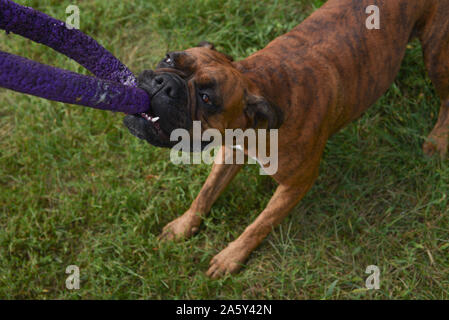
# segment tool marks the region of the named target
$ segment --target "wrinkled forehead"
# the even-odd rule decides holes
[[[179,51],[169,52],[166,58],[159,63],[158,68],[172,67],[190,75],[197,71],[207,67],[212,69],[213,68],[219,69],[226,66],[230,67],[231,65],[229,61],[220,53],[206,48],[192,48],[184,51]],[[167,57],[172,60],[170,65],[166,63]]]
[[[194,47],[184,51],[185,54],[194,58],[196,62],[200,65],[211,65],[215,64],[230,65],[230,61],[221,53],[217,51],[202,47]]]
[[[194,78],[196,85],[200,87],[215,88],[213,87],[222,86],[236,81],[237,71],[227,59],[219,52],[205,48],[196,47],[181,51],[169,52],[167,56],[172,60],[171,68],[181,71],[186,77],[190,79]],[[164,67],[168,66],[162,61],[159,66]]]
[[[230,93],[237,88],[242,87],[242,84],[240,83],[240,79],[235,73],[235,69],[211,65],[207,65],[197,70],[194,77],[197,88],[214,89],[218,91]]]

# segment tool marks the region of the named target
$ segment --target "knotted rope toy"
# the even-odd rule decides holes
[[[63,54],[77,62],[95,75],[95,77],[82,75],[77,73],[43,64],[15,55],[0,51],[0,86],[5,88],[55,101],[91,107],[98,109],[122,112],[129,114],[144,113],[150,108],[150,100],[146,92],[136,86],[136,79],[130,70],[95,40],[76,29],[68,29],[64,23],[32,8],[19,5],[9,0],[0,0],[0,28],[27,38],[35,42],[43,44]]]

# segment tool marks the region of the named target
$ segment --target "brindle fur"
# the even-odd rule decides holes
[[[267,206],[256,219],[240,236],[212,259],[207,274],[213,278],[238,271],[250,254],[301,199],[312,186],[318,174],[320,161],[326,142],[332,134],[357,118],[387,90],[395,78],[406,50],[407,43],[414,37],[418,37],[422,44],[426,67],[442,103],[437,123],[423,147],[426,154],[431,155],[435,153],[445,156],[448,148],[449,112],[449,0],[330,0],[290,32],[277,38],[260,51],[241,61],[233,62],[209,46],[188,49],[177,57],[178,68],[194,76],[196,85],[214,79],[222,101],[221,111],[211,115],[202,109],[192,110],[194,119],[202,121],[205,128],[248,128],[254,126],[254,120],[247,111],[249,96],[262,97],[281,110],[284,118],[279,130],[279,170],[273,177],[279,185]],[[161,239],[176,239],[189,237],[198,231],[202,218],[206,215],[217,198],[242,167],[236,164],[214,164],[211,172],[200,192],[186,213],[164,227]],[[366,7],[374,4],[380,8],[380,29],[368,30],[364,24],[368,16],[365,12]]]

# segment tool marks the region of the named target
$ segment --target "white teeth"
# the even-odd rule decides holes
[[[141,113],[141,116],[144,118],[148,121],[150,121],[154,123],[158,121],[159,119],[159,117],[152,118],[152,117],[145,113]]]

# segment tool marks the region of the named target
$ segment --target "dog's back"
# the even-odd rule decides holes
[[[288,33],[277,38],[264,49],[256,53],[247,60],[258,59],[262,56],[279,58],[270,60],[280,64],[269,66],[274,69],[284,69],[287,64],[290,74],[304,74],[305,70],[312,72],[307,78],[316,79],[316,83],[309,83],[311,87],[318,86],[323,90],[327,83],[326,78],[333,87],[332,79],[339,82],[334,117],[336,121],[332,132],[336,131],[351,121],[357,118],[383,94],[391,85],[399,70],[401,62],[405,54],[407,43],[415,36],[420,37],[427,57],[435,44],[449,41],[449,20],[446,16],[449,12],[449,0],[329,0],[326,4]],[[377,14],[380,22],[378,29],[369,29],[366,21],[372,18],[372,14]],[[378,8],[378,12],[366,11],[372,4]],[[434,73],[428,62],[429,74]],[[316,68],[320,65],[326,67]]]

